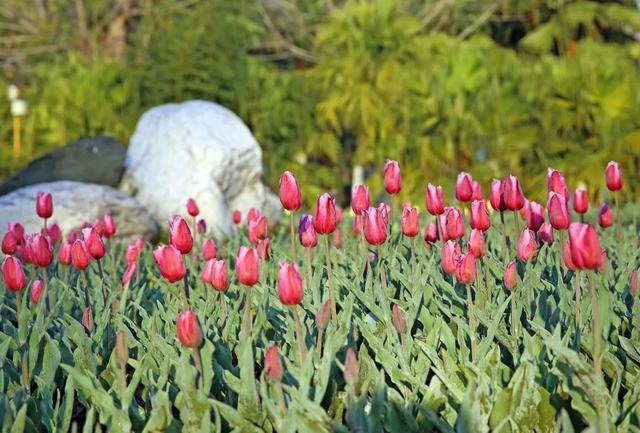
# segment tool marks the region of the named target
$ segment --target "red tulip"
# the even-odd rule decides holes
[[[476,181],[472,181],[472,195],[471,199],[472,201],[477,200],[482,200],[483,198],[483,194],[482,187],[480,183]]]
[[[553,243],[554,238],[553,233],[553,227],[548,223],[543,223],[540,227],[537,233],[539,242],[542,245],[543,242],[549,245]]]
[[[392,321],[394,326],[398,333],[402,334],[406,333],[407,329],[406,319],[405,318],[404,313],[397,304],[393,304],[392,309]]]
[[[179,340],[185,347],[192,348],[198,347],[203,341],[204,337],[196,315],[192,310],[188,310],[179,314],[177,321],[177,335]]]
[[[353,220],[353,233],[357,235],[360,235],[362,232],[362,217],[360,216],[356,216]]]
[[[569,228],[569,236],[572,261],[577,269],[597,269],[600,259],[601,248],[596,230],[591,224],[572,223]]]
[[[207,239],[203,242],[202,247],[202,256],[205,261],[207,261],[216,258],[217,254],[217,249],[215,241],[211,239]]]
[[[31,285],[30,295],[32,303],[37,305],[41,296],[43,289],[43,282],[40,280],[34,280]]]
[[[610,227],[613,223],[613,214],[611,209],[604,203],[603,203],[600,208],[598,216],[598,223],[601,227],[606,228]]]
[[[83,234],[84,242],[91,257],[97,260],[99,260],[105,255],[106,251],[105,246],[101,237],[98,233],[94,228],[86,228],[82,230]]]
[[[270,381],[275,382],[280,382],[283,377],[283,367],[277,345],[273,344],[267,351],[265,356],[264,365],[264,371],[265,375]]]
[[[2,241],[1,248],[2,252],[6,255],[10,255],[14,254],[17,248],[17,239],[15,235],[12,231],[7,231],[4,236]]]
[[[470,224],[472,228],[484,231],[488,230],[490,226],[490,218],[489,213],[487,207],[486,201],[482,199],[478,200],[474,200],[471,205],[471,209]]]
[[[534,201],[528,201],[526,208],[527,210],[525,218],[527,226],[531,231],[537,232],[544,223],[545,221],[545,211],[544,207],[540,204]]]
[[[114,218],[110,215],[105,215],[103,219],[104,231],[104,236],[108,238],[110,238],[115,235],[116,231],[116,224]]]
[[[59,263],[66,266],[70,264],[71,264],[71,256],[72,244],[68,242],[64,242],[60,247],[58,257]]]
[[[516,286],[518,277],[516,263],[516,262],[512,260],[505,266],[504,277],[504,283],[505,287],[509,290],[513,290]]]
[[[524,262],[526,262],[536,253],[537,247],[535,236],[534,232],[528,229],[526,229],[521,233],[518,244],[517,253],[518,258]]]
[[[443,190],[441,186],[436,186],[430,183],[426,187],[425,195],[426,199],[426,205],[428,212],[432,215],[439,215],[445,212],[445,206],[443,196]]]
[[[36,199],[36,211],[38,216],[42,218],[49,218],[52,216],[53,210],[52,196],[50,193],[42,192],[38,192]]]
[[[563,246],[562,255],[563,260],[565,267],[566,267],[570,270],[577,270],[572,258],[570,243],[568,239]]]
[[[259,210],[253,207],[251,208],[250,208],[247,214],[247,224],[254,220],[256,220],[260,215],[260,214]]]
[[[441,251],[441,259],[442,267],[445,273],[451,274],[455,274],[456,270],[456,266],[460,252],[460,248],[459,244],[451,240],[447,240],[443,245]]]
[[[629,292],[632,297],[636,297],[637,296],[639,292],[638,277],[638,269],[634,267],[632,271],[631,272],[629,280]]]
[[[384,167],[384,182],[385,190],[390,194],[398,194],[401,190],[401,182],[400,169],[399,165],[397,161],[391,160],[387,160]]]
[[[385,223],[382,210],[378,208],[369,208],[365,214],[366,221],[364,231],[366,240],[372,245],[379,245],[385,243],[387,236],[387,227]]]
[[[240,224],[241,220],[241,212],[238,210],[234,210],[232,217],[233,223],[236,225]]]
[[[616,191],[622,189],[623,185],[623,177],[618,162],[610,161],[607,165],[605,172],[605,175],[607,187],[610,191]]]
[[[404,207],[401,221],[402,231],[403,235],[409,237],[414,237],[418,235],[420,231],[419,220],[419,213],[418,209],[408,206]]]
[[[559,230],[563,230],[568,228],[570,223],[570,217],[566,199],[564,196],[554,192],[550,192],[547,204],[547,208],[549,216],[549,220],[554,229]]]
[[[360,215],[366,210],[370,207],[370,203],[369,190],[365,185],[360,184],[353,187],[352,191],[351,200],[351,206],[353,211],[356,215]]]
[[[255,219],[249,222],[248,230],[250,242],[254,245],[258,244],[260,240],[267,238],[268,234],[268,225],[266,216],[260,215]]]
[[[249,286],[255,285],[259,279],[259,258],[257,250],[254,248],[248,248],[242,245],[237,252],[236,263],[236,274],[238,279],[241,284]]]
[[[446,224],[446,210],[445,213],[440,215],[437,217],[438,221],[439,231],[442,238],[443,242],[450,240],[449,233],[448,235]],[[450,208],[445,208],[448,209]]]
[[[588,209],[589,205],[587,191],[583,189],[575,189],[574,194],[573,207],[575,212],[582,214],[586,213]]]
[[[127,264],[134,263],[136,263],[138,259],[140,252],[140,251],[136,244],[135,243],[128,246],[125,255],[125,259]]]
[[[196,226],[196,230],[198,234],[205,234],[207,231],[207,226],[206,221],[202,218],[200,219],[198,219]]]
[[[155,261],[163,277],[172,283],[183,279],[186,274],[186,269],[180,251],[173,245],[164,245],[157,248],[153,253]]]
[[[317,235],[312,221],[312,217],[307,214],[303,214],[300,219],[298,228],[299,240],[303,247],[315,247],[317,244]],[[358,220],[358,218],[355,219]]]
[[[265,260],[265,261],[270,259],[270,241],[267,237],[266,239],[259,240],[258,244],[256,248],[258,252],[258,255],[261,260]]]
[[[82,239],[79,232],[74,230],[70,232],[67,237],[67,242],[71,243],[72,244],[78,239]]]
[[[83,231],[88,228],[93,228],[98,234],[101,238],[104,234],[104,224],[102,219],[98,218],[94,220],[93,224],[86,224],[82,229]]]
[[[424,235],[424,243],[427,245],[431,245],[435,243],[438,239],[438,230],[436,225],[434,222],[430,222],[425,228]]]
[[[47,236],[44,236],[38,233],[29,238],[27,245],[29,252],[29,260],[35,265],[41,267],[47,267],[53,260],[53,249]]]
[[[212,285],[214,289],[221,292],[226,290],[229,285],[227,267],[226,261],[224,260],[212,259],[206,262],[202,275],[202,279],[204,282]]]
[[[318,198],[314,212],[312,221],[316,232],[322,234],[330,234],[335,230],[337,222],[336,221],[335,198],[326,193]]]
[[[136,273],[137,269],[137,262],[133,262],[128,264],[123,275],[122,280],[123,284],[129,284],[132,278]]]
[[[473,282],[476,277],[476,259],[472,253],[467,253],[460,256],[456,264],[455,272],[457,280],[463,284],[469,284]]]
[[[470,237],[468,243],[468,251],[470,252],[477,258],[481,257],[485,255],[486,251],[485,239],[483,231],[474,228],[471,232]]]
[[[183,254],[187,254],[192,250],[193,244],[193,237],[188,224],[183,217],[176,215],[171,220],[169,224],[170,226],[169,237],[170,243],[179,251]]]
[[[332,301],[329,299],[323,303],[318,310],[316,314],[315,320],[316,326],[321,330],[325,330],[331,318],[331,313]]]
[[[293,211],[299,209],[301,206],[301,193],[295,177],[291,172],[285,171],[280,178],[279,191],[279,195],[282,206],[289,211]]]
[[[459,209],[455,207],[451,207],[446,209],[446,231],[448,239],[461,239],[464,235],[464,220],[461,213]]]
[[[359,377],[359,369],[357,359],[357,355],[353,347],[349,347],[347,350],[344,366],[344,370],[343,374],[345,382],[350,386],[354,386],[357,384]]]
[[[53,223],[47,227],[47,233],[42,233],[44,234],[48,234],[49,237],[52,244],[56,243],[61,237],[62,235],[60,227],[57,223]]]
[[[295,305],[300,304],[303,298],[303,292],[302,279],[299,273],[297,265],[284,262],[280,264],[280,269],[278,275],[278,295],[281,302],[285,305]]]
[[[504,199],[504,194],[503,181],[498,179],[493,179],[491,183],[490,190],[490,202],[494,210],[499,211],[503,211],[507,209]]]
[[[2,266],[2,273],[5,285],[10,290],[16,292],[22,290],[26,284],[26,278],[20,260],[13,256],[7,255],[3,261]]]
[[[20,223],[14,222],[10,222],[8,225],[8,231],[9,231],[13,232],[16,238],[17,244],[20,245],[24,242],[24,238],[25,232],[24,228]]]
[[[82,322],[83,326],[88,330],[86,331],[92,332],[94,324],[92,314],[92,306],[88,306],[83,309]]]
[[[563,196],[567,201],[569,198],[569,192],[566,185],[566,182],[562,174],[557,170],[548,167],[547,182],[547,187],[549,192],[554,192]]]
[[[512,211],[516,211],[521,209],[524,205],[524,195],[522,191],[518,177],[512,175],[508,175],[505,179],[503,183],[503,195],[504,201],[506,208]]]
[[[195,217],[199,215],[200,211],[195,199],[191,198],[188,198],[186,205],[187,211],[190,216]]]
[[[456,199],[462,202],[466,202],[471,200],[473,195],[473,180],[470,174],[465,172],[458,173],[455,189],[455,193]]]

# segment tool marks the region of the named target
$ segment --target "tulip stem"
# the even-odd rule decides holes
[[[561,280],[563,279],[562,266],[564,242],[564,232],[563,230],[559,230],[559,241],[558,252],[559,252],[557,265],[558,267],[558,279]]]
[[[576,269],[575,274],[575,311],[574,309],[576,334],[575,339],[576,350],[580,351],[580,337],[581,315],[581,295],[580,278],[580,274]]]
[[[619,192],[618,191],[614,192],[613,191],[614,202],[616,210],[616,237],[620,243],[621,239],[621,210],[619,206]]]
[[[465,284],[467,296],[468,318],[470,330],[471,353],[471,357],[472,363],[475,363],[477,358],[476,337],[476,326],[473,303],[471,288],[471,284]]]
[[[19,290],[16,294],[16,316],[18,335],[17,343],[18,347],[18,351],[21,352],[21,374],[23,385],[27,394],[30,394],[30,389],[29,385],[30,381],[29,377],[28,362],[26,350],[20,347],[19,334],[20,336],[20,317],[22,298]]]
[[[322,342],[324,334],[324,330],[323,328],[319,328],[317,336],[316,345],[316,352],[319,357],[322,355]]]
[[[515,233],[515,237],[513,238],[517,238],[520,234],[519,225],[518,211],[513,211],[514,222],[516,231]]]
[[[49,292],[49,281],[46,267],[43,267],[42,269],[44,288],[45,311],[46,315],[50,309]]]
[[[201,356],[199,347],[194,347],[193,350],[193,356],[195,365],[197,372],[197,385],[198,387],[202,392],[203,388],[203,374]]]
[[[283,391],[281,382],[277,382],[275,385],[277,394],[278,394],[278,399],[280,408],[283,413],[283,415],[286,414],[286,403],[284,393]]]
[[[415,279],[416,269],[416,263],[415,244],[415,237],[414,235],[411,239],[411,261],[412,275]]]
[[[244,309],[243,326],[243,338],[248,341],[251,337],[251,319],[252,321],[251,312],[251,286],[246,286],[246,292]]]
[[[305,344],[304,333],[299,317],[297,305],[291,305],[291,311],[294,319],[294,323],[296,335],[296,339],[298,347],[298,354],[299,358],[300,366],[303,367],[306,357],[307,353],[307,349]]]
[[[505,264],[508,257],[509,257],[509,253],[511,246],[511,242],[509,234],[506,229],[506,226],[504,216],[504,212],[500,210],[500,217],[502,228],[503,237],[505,242]]]
[[[337,315],[335,293],[333,277],[331,260],[329,239],[329,235],[325,235],[326,261],[328,275],[329,285],[329,291],[331,302],[331,308],[332,320],[335,321],[337,320]]]
[[[298,259],[297,258],[297,254],[295,238],[294,221],[294,213],[292,210],[290,213],[290,227],[291,245],[293,262],[297,264]]]
[[[84,293],[85,297],[85,307],[89,307],[91,306],[90,302],[90,298],[89,296],[87,280],[85,275],[85,271],[84,270],[80,270],[81,283],[83,286]]]
[[[378,252],[378,264],[383,290],[384,288],[386,292],[387,286],[386,273],[383,260],[383,251],[382,244],[378,244],[377,246]]]
[[[306,249],[307,275],[308,282],[307,283],[307,287],[311,289],[312,280],[313,276],[312,267],[312,260],[311,247],[307,247]]]
[[[584,213],[580,213],[580,217],[581,223],[584,223]]]
[[[223,326],[226,321],[226,297],[224,292],[223,291],[219,291],[220,305],[221,305],[220,309],[220,313],[219,326]]]
[[[601,345],[601,332],[599,308],[595,283],[594,273],[590,272],[588,275],[589,277],[592,307],[593,347],[593,355],[594,371],[597,375],[601,375],[601,361],[600,357]]]
[[[188,275],[186,272],[183,278],[184,290],[180,291],[181,295],[181,299],[182,303],[183,311],[186,311],[190,309],[189,294]]]
[[[514,343],[517,344],[517,335],[516,306],[516,297],[515,299],[516,291],[512,289],[511,296],[511,333],[514,340]]]
[[[484,269],[485,277],[485,284],[487,300],[490,305],[492,301],[492,294],[490,284],[490,275],[487,256],[486,257],[486,253],[483,257],[483,262],[482,264]]]
[[[364,217],[364,213],[356,217],[360,219],[360,232],[361,248],[363,256],[363,262],[364,262],[363,274],[366,280],[366,275],[370,270],[369,256],[369,252],[366,243],[364,231],[364,224],[365,222]]]
[[[104,274],[102,265],[101,260],[97,260],[97,263],[99,274],[101,281],[101,287],[103,298],[104,304],[106,307],[107,301],[107,294],[105,288],[104,278]]]

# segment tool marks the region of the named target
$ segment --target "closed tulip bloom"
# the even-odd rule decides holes
[[[572,258],[570,241],[568,239],[563,246],[562,252],[562,256],[563,262],[566,268],[570,270],[577,270]]]
[[[530,201],[529,200],[525,198],[524,202],[524,206],[522,208],[519,212],[521,217],[526,220],[529,213],[529,205]]]
[[[566,183],[565,179],[561,173],[557,170],[548,167],[547,182],[547,187],[549,192],[554,192],[563,196],[567,201],[569,198],[569,192]]]
[[[205,220],[201,218],[202,219],[198,219],[196,226],[196,230],[198,234],[205,234],[207,231],[207,225]]]
[[[568,228],[570,223],[570,215],[565,197],[555,192],[550,192],[547,204],[547,208],[549,216],[549,220],[554,229],[559,230],[563,230]]]
[[[259,279],[259,258],[257,250],[254,248],[249,248],[242,245],[237,252],[236,263],[236,274],[239,282],[244,285],[251,286],[256,284]]]
[[[459,244],[451,240],[447,240],[443,245],[441,251],[441,259],[442,267],[445,273],[450,274],[455,274],[456,268],[456,264],[461,251]]]
[[[144,239],[136,239],[134,242],[134,244],[140,253],[141,252],[143,251],[145,246],[145,242]]]
[[[474,200],[471,205],[471,209],[470,224],[472,228],[484,231],[488,230],[490,226],[490,218],[487,206],[486,201],[482,199],[478,200]]]
[[[276,344],[272,344],[267,351],[265,356],[264,367],[264,371],[265,375],[270,381],[275,382],[280,382],[283,377],[283,367],[280,355]]]
[[[278,295],[281,302],[285,305],[299,305],[303,298],[303,292],[302,279],[299,273],[297,265],[285,262],[280,264],[280,269],[278,275]]]
[[[48,234],[49,238],[52,243],[55,243],[62,237],[62,233],[60,227],[57,223],[52,223],[47,229],[47,233],[42,233],[44,234]]]
[[[332,302],[329,298],[328,300],[324,302],[318,310],[315,317],[315,321],[316,325],[320,330],[324,330],[327,326],[331,318],[331,310]]]
[[[249,238],[250,242],[254,245],[257,245],[260,240],[267,238],[268,234],[268,228],[267,219],[265,215],[260,215],[255,219],[249,222],[248,228]]]
[[[596,230],[591,224],[572,223],[569,228],[569,238],[572,261],[577,269],[597,269],[600,259],[601,248]]]
[[[538,239],[540,244],[545,243],[549,245],[553,243],[554,238],[553,233],[553,227],[548,223],[543,223],[540,227],[537,233],[538,235]]]
[[[475,281],[476,275],[476,259],[472,253],[467,253],[460,256],[456,264],[455,274],[457,280],[463,284],[469,284]]]
[[[601,227],[606,228],[610,227],[613,223],[613,214],[611,209],[607,204],[603,203],[600,208],[598,216],[598,223]]]
[[[575,189],[573,197],[573,207],[575,212],[582,214],[587,213],[589,205],[587,191],[583,189]]]
[[[470,174],[465,172],[459,173],[456,181],[455,192],[456,199],[460,201],[465,202],[472,200],[473,190],[473,180]]]
[[[476,181],[472,181],[472,195],[471,199],[472,201],[477,200],[482,200],[483,198],[483,194],[482,187],[480,183]]]
[[[247,214],[247,224],[254,220],[256,220],[260,215],[260,214],[259,210],[253,207],[251,208],[250,208]]]
[[[447,208],[446,215],[446,231],[449,239],[461,239],[464,235],[464,220],[461,213],[459,209],[455,207]]]
[[[30,261],[35,265],[41,267],[47,267],[53,260],[53,249],[47,236],[44,236],[40,234],[36,234],[30,238],[28,244]]]
[[[241,212],[238,210],[234,210],[232,214],[232,220],[235,225],[236,225],[240,224],[242,217]]]
[[[78,239],[82,239],[79,232],[74,230],[73,230],[68,234],[67,238],[67,242],[71,243],[72,244]]]
[[[303,214],[300,219],[298,230],[299,240],[301,245],[306,248],[313,247],[317,246],[317,235],[314,227],[312,221],[312,217],[307,214]]]
[[[638,283],[638,270],[639,269],[635,268],[631,271],[629,282],[629,292],[632,297],[637,297],[640,292],[639,286]]]
[[[83,234],[84,242],[91,257],[97,260],[99,260],[105,255],[106,251],[104,243],[101,237],[98,233],[94,228],[87,228],[83,230]]]
[[[525,218],[527,226],[531,231],[537,232],[545,222],[545,211],[544,207],[540,204],[534,201],[529,201],[528,203],[526,216]]]
[[[335,198],[326,193],[318,198],[314,212],[312,221],[316,232],[322,234],[330,234],[335,230],[337,222],[336,221]]]
[[[360,215],[366,210],[370,207],[370,202],[369,189],[364,185],[360,184],[353,187],[352,191],[351,200],[351,206],[353,211],[356,215]]]
[[[214,289],[221,292],[226,290],[229,285],[227,267],[226,261],[224,260],[212,259],[206,262],[202,275],[202,280],[206,283],[212,285]]]
[[[345,382],[350,386],[354,386],[357,384],[359,376],[359,369],[358,365],[356,352],[353,347],[349,347],[347,350],[344,367],[344,371],[343,373]]]
[[[616,191],[622,189],[623,185],[623,178],[621,170],[618,163],[611,160],[607,165],[605,172],[605,176],[607,187],[610,191]]]
[[[477,229],[473,229],[470,235],[468,245],[468,251],[470,252],[477,258],[481,257],[485,255],[486,251],[485,239],[483,231]]]
[[[164,245],[157,248],[153,253],[155,261],[163,277],[172,283],[183,279],[186,274],[186,270],[181,253],[174,245]]]
[[[202,256],[205,261],[207,261],[216,258],[217,254],[217,247],[215,241],[211,239],[207,239],[203,242],[202,247]]]
[[[407,326],[405,316],[403,311],[397,304],[393,304],[392,309],[392,321],[394,326],[398,333],[403,334],[407,332]]]
[[[384,167],[384,182],[385,190],[390,194],[398,194],[401,190],[401,182],[400,169],[399,165],[397,161],[391,160],[387,160]]]
[[[93,331],[94,323],[92,315],[92,306],[88,306],[83,309],[82,322],[83,325],[88,332],[92,332]]]
[[[169,224],[170,225],[169,236],[170,244],[183,254],[187,254],[192,250],[193,244],[193,237],[188,224],[183,217],[176,215],[171,220]]]
[[[260,259],[265,260],[265,261],[270,259],[270,241],[267,237],[266,239],[259,240],[258,244],[256,247]]]
[[[26,284],[26,279],[22,265],[19,259],[8,254],[3,261],[2,266],[2,274],[5,285],[9,290],[16,292],[22,290]]]
[[[110,215],[105,215],[103,219],[104,232],[104,236],[108,238],[110,238],[115,235],[117,229],[116,224],[114,218]]]
[[[534,232],[528,229],[526,229],[521,233],[518,244],[517,253],[518,258],[524,262],[527,262],[535,253],[537,249],[536,241]]]
[[[91,257],[86,246],[85,242],[77,238],[72,245],[71,252],[71,258],[73,266],[77,269],[83,269],[87,268],[90,262]]]
[[[8,231],[10,231],[14,233],[18,245],[22,244],[24,240],[25,231],[23,226],[19,223],[15,222],[10,222],[8,225]]]
[[[504,201],[504,194],[503,181],[498,179],[493,179],[491,183],[490,190],[490,202],[494,210],[498,211],[502,211],[506,210],[506,205]]]
[[[36,199],[36,211],[38,216],[42,218],[49,218],[52,216],[53,210],[52,196],[50,193],[42,192],[38,192]]]
[[[387,236],[387,227],[384,221],[382,209],[377,208],[369,208],[366,212],[365,216],[366,220],[364,229],[365,237],[368,243],[372,245],[379,245],[385,243]]]
[[[445,212],[445,205],[443,197],[443,190],[441,186],[436,186],[430,183],[426,186],[426,205],[428,212],[432,215],[439,215]]]
[[[176,325],[178,338],[185,347],[192,348],[198,347],[203,341],[203,334],[196,315],[193,311],[188,310],[179,314]]]
[[[128,246],[125,255],[125,260],[128,264],[137,262],[140,252],[140,251],[135,243]]]
[[[295,176],[290,171],[286,171],[280,176],[279,191],[279,196],[282,206],[289,211],[293,211],[299,209],[301,206],[301,193]]]
[[[101,238],[104,234],[104,223],[102,219],[98,218],[94,220],[93,224],[86,224],[82,229],[84,233],[84,229],[93,228]]]
[[[508,175],[505,179],[503,183],[503,194],[504,202],[506,209],[513,211],[520,210],[524,205],[524,195],[522,191],[518,177],[512,175]]]
[[[71,256],[72,244],[68,242],[64,242],[60,247],[58,255],[58,259],[59,263],[66,266],[67,265],[71,264]]]
[[[385,225],[389,225],[389,217],[391,210],[389,205],[385,203],[380,203],[378,207],[379,208],[377,208],[381,215]]]
[[[408,206],[404,207],[401,221],[402,231],[403,235],[409,237],[414,237],[418,235],[420,231],[419,220],[419,213],[418,209]]]
[[[34,280],[31,285],[30,295],[32,303],[37,305],[40,299],[43,289],[43,283],[42,281],[38,279],[39,280]]]
[[[133,262],[128,264],[123,275],[122,280],[123,284],[129,284],[132,278],[136,273],[137,269],[137,262]]]
[[[434,244],[438,239],[438,230],[436,225],[434,222],[430,222],[425,228],[424,235],[424,240],[425,244],[430,245]]]
[[[517,270],[516,261],[512,260],[505,266],[504,277],[504,284],[507,289],[511,291],[517,286],[518,277]]]
[[[191,198],[188,198],[186,205],[187,211],[190,216],[195,217],[199,215],[200,211],[195,199]]]
[[[14,254],[17,248],[17,239],[15,235],[12,231],[7,231],[4,236],[2,241],[1,248],[2,252],[6,255],[10,255]]]

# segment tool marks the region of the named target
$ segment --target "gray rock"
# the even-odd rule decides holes
[[[22,170],[8,179],[0,185],[0,196],[22,187],[39,183],[63,180],[68,180],[113,186],[117,186],[123,173],[123,163],[126,151],[123,145],[112,137],[99,136],[94,138],[81,139],[54,150],[34,160]]]
[[[50,192],[53,197],[53,215],[49,222],[57,222],[65,235],[70,231],[81,227],[84,222],[93,222],[96,218],[100,218],[106,214],[110,214],[114,217],[117,227],[116,235],[119,239],[130,240],[138,238],[151,239],[155,238],[159,232],[159,227],[144,208],[134,199],[126,194],[108,186],[69,181],[49,182],[24,187],[0,197],[0,238],[6,232],[9,222],[19,222],[24,225],[27,233],[39,231],[42,226],[42,219],[38,217],[35,211],[35,199],[38,191]]]
[[[237,208],[245,216],[250,207],[258,207],[269,219],[271,224],[281,216],[281,208],[278,200],[261,181],[262,174],[261,149],[248,128],[237,115],[220,105],[205,101],[192,101],[179,104],[168,104],[156,107],[148,111],[142,116],[130,141],[125,162],[125,171],[121,188],[133,196],[148,209],[157,222],[163,225],[175,214],[186,214],[185,204],[189,197],[195,198],[199,206],[201,213],[214,237],[233,234],[232,213]]]

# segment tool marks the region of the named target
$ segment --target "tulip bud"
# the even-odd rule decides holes
[[[398,194],[401,190],[401,182],[400,169],[399,165],[397,161],[391,160],[387,160],[384,167],[384,182],[385,190],[390,194]]]
[[[188,310],[179,314],[176,325],[178,338],[185,347],[192,348],[198,347],[202,342],[204,337],[196,315],[193,311]]]
[[[445,207],[443,196],[443,190],[441,186],[436,186],[430,183],[426,186],[425,196],[427,209],[430,214],[435,216],[444,213]]]
[[[106,249],[103,241],[101,237],[98,233],[94,228],[86,228],[82,230],[84,239],[84,242],[91,257],[99,261],[106,253]]]
[[[484,256],[486,252],[484,233],[480,230],[474,228],[471,232],[468,244],[468,250],[477,258]]]
[[[29,238],[27,245],[29,258],[34,265],[41,267],[47,267],[53,260],[53,249],[48,237],[40,234],[36,234]]]
[[[629,285],[629,292],[632,297],[637,297],[640,292],[639,293],[638,278],[638,272],[637,268],[634,268],[631,272],[630,276]]]
[[[455,195],[457,200],[463,202],[471,201],[473,194],[473,180],[470,174],[465,172],[460,172],[457,178],[455,190]]]
[[[255,285],[259,279],[259,258],[257,250],[254,248],[248,248],[242,245],[237,252],[236,263],[236,274],[239,282],[244,285],[251,286]]]
[[[588,209],[589,205],[587,191],[583,189],[576,189],[574,192],[574,196],[573,207],[575,212],[582,214],[586,213]]]
[[[518,258],[524,262],[526,262],[536,253],[537,247],[534,231],[533,233],[530,229],[526,229],[521,233],[518,244],[517,253]]]
[[[37,305],[41,296],[43,289],[43,282],[40,280],[34,280],[31,285],[30,295],[32,303],[36,305]]]
[[[87,268],[89,264],[91,257],[88,251],[84,241],[76,239],[72,245],[71,250],[71,259],[73,266],[77,269],[81,270]]]
[[[397,304],[392,305],[392,318],[393,324],[398,333],[403,334],[407,332],[407,327],[404,312],[399,308]]]
[[[418,209],[408,206],[403,208],[403,212],[401,221],[402,231],[403,235],[409,237],[414,237],[418,235],[420,231],[419,220],[419,213]]]
[[[622,189],[623,185],[623,177],[618,162],[610,161],[607,165],[605,172],[605,176],[607,187],[611,191],[616,191]]]
[[[92,315],[92,306],[88,306],[84,308],[82,318],[82,323],[86,330],[91,333],[93,331],[94,323]]]
[[[260,213],[258,209],[251,207],[253,208],[250,208],[247,214],[247,224],[248,224],[252,221],[256,220],[260,215]]]
[[[353,212],[357,215],[361,214],[370,207],[370,203],[369,190],[365,185],[360,184],[353,187],[352,191],[351,200],[351,205]]]
[[[291,172],[285,171],[280,178],[279,191],[280,202],[285,209],[292,211],[299,209],[301,206],[301,193],[295,177]]]
[[[123,284],[129,284],[132,278],[136,273],[137,269],[137,262],[133,262],[128,264],[123,275],[122,280]]]
[[[507,289],[511,291],[516,287],[518,278],[516,262],[512,260],[505,266],[504,277],[504,284]]]
[[[600,208],[598,216],[598,223],[602,228],[606,228],[610,227],[613,223],[613,214],[610,208],[604,203],[603,203]]]
[[[537,233],[538,235],[538,240],[540,244],[545,243],[551,245],[554,239],[553,234],[553,227],[548,223],[542,224]]]
[[[267,238],[268,234],[268,229],[267,220],[264,215],[261,215],[249,222],[248,227],[249,240],[253,245],[257,246],[260,240]]]
[[[186,269],[180,251],[173,245],[165,245],[157,248],[153,253],[155,261],[163,277],[172,283],[183,279],[186,274]]]
[[[125,259],[127,264],[134,263],[136,263],[138,259],[140,252],[140,251],[135,244],[133,244],[128,246],[125,255]]]
[[[550,192],[547,206],[550,222],[554,229],[559,230],[563,230],[568,228],[570,223],[570,217],[566,200],[564,196],[554,192]]]
[[[2,242],[1,248],[2,252],[6,255],[10,255],[14,254],[17,248],[17,239],[15,235],[12,231],[7,231],[4,236]]]
[[[241,212],[238,210],[234,210],[232,217],[233,223],[236,225],[240,224],[242,216],[241,217]]]
[[[459,244],[451,240],[447,240],[443,245],[441,249],[441,259],[442,267],[445,273],[450,274],[455,274],[456,270],[456,264],[461,251]]]
[[[59,250],[58,259],[59,263],[66,266],[70,264],[71,264],[71,256],[72,244],[68,242],[66,242],[61,245]]]
[[[506,210],[506,205],[504,201],[504,194],[503,181],[498,179],[493,179],[491,183],[490,190],[490,202],[494,210],[498,211],[502,211]]]
[[[104,236],[108,238],[110,238],[115,235],[117,228],[116,229],[116,224],[114,218],[110,215],[105,215],[103,219],[104,232]]]
[[[326,193],[318,198],[312,221],[316,232],[322,234],[330,234],[335,230],[337,222],[336,222],[335,199],[336,198]]]
[[[425,228],[424,235],[424,243],[427,245],[431,245],[435,243],[438,239],[438,232],[436,224],[434,222],[430,222]]]
[[[302,246],[307,248],[311,247],[315,247],[317,244],[317,235],[312,221],[312,217],[307,214],[303,214],[300,219],[298,228],[299,240]]]
[[[357,384],[359,376],[359,371],[356,352],[354,348],[350,347],[347,350],[344,368],[344,379],[347,384],[351,386],[355,386]]]
[[[18,245],[22,244],[24,240],[24,236],[25,232],[24,227],[19,223],[15,222],[11,222],[9,223],[8,224],[8,231],[10,231],[14,233]]]
[[[62,234],[60,226],[56,223],[54,223],[47,227],[47,232],[49,236],[52,243],[55,243],[61,238]]]
[[[531,231],[537,232],[545,222],[545,212],[544,207],[540,204],[534,201],[529,201],[527,207],[526,205],[527,211],[525,219],[527,226]]]
[[[261,260],[265,260],[265,261],[270,259],[270,241],[267,237],[267,239],[259,240],[258,244],[256,248],[258,252],[258,255]]]
[[[188,254],[191,250],[193,246],[193,237],[188,224],[183,217],[177,215],[171,218],[169,236],[170,244],[183,254]]]
[[[267,351],[265,356],[264,367],[264,371],[265,375],[270,381],[275,382],[280,382],[283,377],[283,367],[277,345],[273,344]]]
[[[297,265],[284,262],[280,264],[280,269],[278,275],[278,295],[281,302],[285,305],[296,305],[301,303],[303,296],[302,278],[299,273]]]
[[[2,266],[2,274],[5,285],[9,290],[16,292],[22,290],[26,284],[26,278],[21,263],[19,259],[8,254],[3,261]]]
[[[569,198],[569,192],[567,188],[565,179],[561,173],[557,170],[548,167],[547,182],[547,187],[549,192],[554,192],[563,196],[567,201]]]
[[[446,215],[445,226],[448,239],[461,239],[464,235],[464,220],[461,213],[459,209],[455,207],[447,208],[445,215]]]
[[[600,261],[601,248],[596,230],[591,224],[572,223],[569,228],[569,236],[571,255],[572,261],[577,269],[597,269]]]
[[[207,226],[206,221],[202,218],[200,219],[198,219],[196,226],[196,230],[198,234],[206,234],[207,230]]]
[[[366,221],[364,231],[365,229],[365,239],[372,245],[379,245],[385,243],[387,236],[387,228],[384,219],[383,211],[378,208],[371,208],[366,211],[365,215]]]
[[[85,229],[92,228],[96,231],[99,236],[102,237],[104,233],[104,224],[102,219],[98,218],[94,220],[93,224],[85,224],[82,229],[83,233]]]
[[[524,195],[522,191],[518,177],[512,175],[508,175],[505,179],[503,183],[503,196],[504,202],[506,209],[513,211],[520,210],[524,205]]]
[[[573,271],[578,270],[573,262],[573,261],[571,253],[571,248],[569,240],[567,240],[563,246],[562,255],[563,262],[566,268]]]
[[[460,256],[456,264],[455,273],[457,280],[463,284],[469,284],[475,281],[476,275],[476,259],[472,253],[467,253]]]
[[[190,216],[195,217],[199,215],[200,211],[195,199],[191,198],[188,198],[186,205],[187,211]]]
[[[115,351],[115,356],[116,360],[121,368],[123,368],[127,365],[129,358],[129,352],[125,334],[124,331],[119,331],[116,338]]]
[[[484,231],[488,230],[490,226],[490,218],[489,213],[487,207],[486,201],[482,199],[478,200],[474,200],[471,205],[471,209],[470,224],[472,228]]]
[[[73,230],[68,234],[67,238],[67,242],[71,244],[72,244],[78,239],[82,239],[79,232],[74,230]]]
[[[211,239],[207,239],[203,242],[202,247],[202,256],[205,261],[212,259],[217,257],[217,249],[215,241]]]
[[[322,304],[317,313],[315,318],[316,326],[321,330],[326,329],[331,318],[331,311],[332,301],[329,299]]]
[[[226,290],[229,285],[227,269],[227,265],[225,260],[212,259],[206,262],[205,267],[202,273],[202,280],[206,283],[211,284],[215,290],[222,292]]]
[[[51,218],[53,211],[52,194],[43,192],[38,192],[36,199],[36,209],[37,215],[41,218]]]
[[[471,200],[473,201],[478,200],[482,200],[483,198],[483,194],[482,187],[480,183],[476,181],[472,181],[472,191],[473,189]]]

